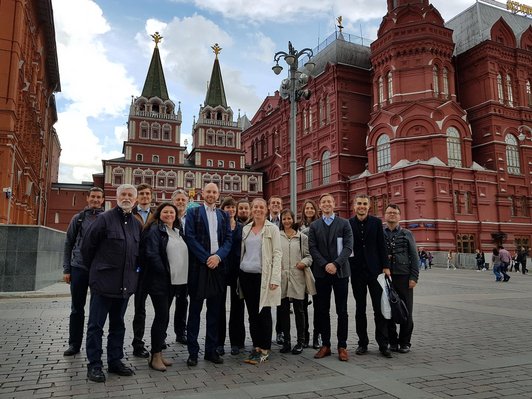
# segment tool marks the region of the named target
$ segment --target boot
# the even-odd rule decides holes
[[[161,352],[161,358],[164,365],[168,367],[173,365],[173,362],[164,358]]]
[[[163,361],[161,352],[157,352],[159,353],[153,353],[149,361],[149,367],[153,369],[159,371],[164,372],[166,371],[166,367]]]

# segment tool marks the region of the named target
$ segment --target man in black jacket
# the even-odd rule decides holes
[[[89,284],[91,291],[91,295],[86,345],[88,364],[87,379],[97,382],[104,382],[106,378],[102,370],[102,345],[103,327],[109,314],[109,328],[107,340],[107,353],[108,371],[122,376],[130,376],[134,374],[133,370],[124,365],[121,360],[124,356],[123,349],[125,330],[124,317],[127,307],[129,297],[135,292],[138,282],[138,266],[137,261],[140,237],[142,227],[140,223],[131,213],[137,197],[137,191],[135,187],[129,184],[123,184],[117,188],[117,206],[101,214],[90,226],[83,241],[81,250],[84,261],[89,270]]]
[[[419,274],[419,262],[415,239],[412,234],[408,229],[401,228],[399,221],[401,216],[399,206],[395,204],[389,204],[385,211],[385,223],[384,232],[388,256],[390,262],[392,279],[392,284],[401,299],[405,302],[409,313],[407,322],[400,324],[400,331],[398,337],[395,324],[391,319],[388,323],[388,327],[390,346],[391,350],[400,353],[406,353],[410,351],[411,342],[410,342],[413,329],[413,321],[412,317],[413,303],[413,290],[417,283]]]
[[[87,196],[87,207],[72,218],[67,230],[64,249],[63,276],[63,280],[70,285],[70,290],[72,299],[71,306],[71,311],[69,321],[69,348],[64,352],[64,356],[72,356],[80,352],[84,332],[85,312],[85,307],[87,294],[89,283],[89,272],[83,261],[81,254],[81,245],[85,232],[99,214],[103,212],[104,192],[100,187],[92,187]]]
[[[355,216],[349,219],[350,224],[353,232],[354,242],[353,248],[354,256],[349,258],[351,270],[351,282],[356,305],[356,329],[359,340],[356,355],[366,354],[369,341],[367,330],[366,303],[368,289],[370,294],[374,311],[375,329],[375,335],[381,354],[386,357],[392,357],[389,347],[387,321],[382,314],[380,305],[382,293],[382,288],[377,280],[378,274],[384,273],[390,275],[389,264],[385,244],[382,223],[380,219],[369,215],[369,196],[365,194],[356,195],[353,205]]]

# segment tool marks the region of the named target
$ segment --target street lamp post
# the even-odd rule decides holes
[[[297,195],[296,154],[296,125],[297,103],[301,98],[308,99],[310,96],[310,90],[306,89],[300,89],[308,82],[308,76],[298,71],[299,58],[303,56],[309,57],[304,66],[311,73],[316,65],[311,60],[314,52],[309,48],[297,51],[289,40],[288,46],[289,52],[280,51],[274,54],[274,59],[275,65],[271,68],[275,74],[279,75],[283,68],[278,64],[282,58],[289,65],[289,78],[282,81],[281,88],[281,96],[289,99],[290,103],[289,144],[290,142],[290,208],[295,214],[297,211]]]

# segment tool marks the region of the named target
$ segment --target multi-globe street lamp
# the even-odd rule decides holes
[[[302,89],[308,81],[308,75],[305,74],[298,70],[299,62],[300,57],[308,57],[308,61],[303,65],[310,74],[314,70],[315,64],[311,59],[313,55],[313,51],[309,48],[305,48],[299,51],[295,49],[289,40],[288,47],[288,52],[282,51],[275,53],[273,60],[275,64],[272,68],[273,72],[278,76],[281,72],[283,67],[279,65],[279,61],[283,58],[289,67],[289,78],[283,80],[281,86],[281,97],[289,99],[290,103],[289,137],[290,151],[290,208],[295,214],[297,211],[297,178],[296,171],[297,167],[296,162],[296,126],[297,102],[302,99],[306,99],[310,98],[310,90],[306,89]]]

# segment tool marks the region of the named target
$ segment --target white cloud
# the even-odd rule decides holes
[[[274,54],[276,50],[276,43],[269,37],[265,35],[261,32],[257,32],[252,35],[251,41],[251,45],[248,51],[250,56],[262,62],[267,63],[271,63]]]
[[[129,95],[139,92],[124,66],[109,59],[104,38],[105,34],[111,31],[111,27],[106,20],[100,7],[90,0],[53,0],[54,14],[62,92],[58,94],[59,120],[56,126],[61,142],[62,152],[61,157],[62,181],[79,181],[79,176],[83,175],[85,180],[89,179],[93,171],[101,171],[101,160],[106,158],[106,150],[95,133],[89,126],[89,118],[101,119],[126,115],[129,104]],[[119,156],[112,150],[113,157]],[[106,137],[104,144],[109,143]]]

